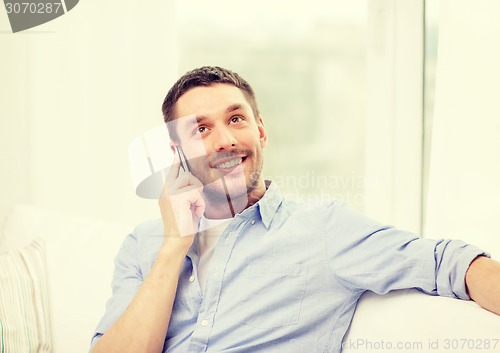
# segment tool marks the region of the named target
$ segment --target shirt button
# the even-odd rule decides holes
[[[193,283],[195,279],[194,275],[191,275],[189,278],[189,282],[192,283]]]
[[[208,321],[209,320],[206,319],[202,320],[201,325],[203,326],[207,326],[208,325]]]
[[[255,224],[255,220],[253,219],[252,218],[251,224],[254,225]]]

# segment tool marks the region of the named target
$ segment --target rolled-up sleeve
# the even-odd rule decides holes
[[[112,297],[107,301],[105,313],[99,322],[92,338],[91,349],[97,341],[118,319],[124,312],[130,303],[143,282],[143,278],[137,257],[138,251],[137,237],[132,233],[127,236],[120,249],[115,259],[115,266],[112,283]]]
[[[328,209],[325,216],[325,226],[329,231],[324,234],[328,259],[333,276],[346,287],[353,290],[364,291],[368,290],[380,294],[399,289],[416,288],[429,294],[465,299],[470,299],[467,293],[465,282],[465,274],[471,262],[479,255],[490,256],[476,247],[459,240],[427,239],[406,231],[383,225],[342,204],[333,204]]]

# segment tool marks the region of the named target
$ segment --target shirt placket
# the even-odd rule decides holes
[[[248,220],[241,217],[240,223],[233,222],[223,233],[220,238],[215,250],[210,267],[210,272],[198,316],[196,327],[191,337],[189,352],[207,352],[209,341],[217,312],[222,286],[224,275],[233,249],[237,238],[241,232]]]

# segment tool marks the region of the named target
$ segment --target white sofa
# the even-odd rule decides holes
[[[40,300],[34,302],[34,316],[42,330],[34,337],[40,341],[34,352],[75,353],[88,351],[92,333],[104,310],[105,302],[111,293],[110,284],[113,268],[113,259],[126,234],[131,231],[133,225],[119,225],[57,212],[44,210],[29,206],[17,206],[7,215],[0,238],[0,261],[12,258],[36,238],[43,238],[45,261],[46,287],[43,283],[43,276],[33,281],[31,299],[35,296],[42,296]],[[425,295],[415,290],[405,290],[390,293],[384,296],[365,294],[360,302],[344,345],[343,352],[378,352],[382,351],[405,352],[500,352],[500,317],[484,310],[473,302]],[[32,353],[25,350],[16,350],[8,336],[9,332],[14,338],[16,329],[22,333],[26,328],[6,327],[6,312],[10,309],[5,307],[0,312],[0,319],[3,323],[4,352],[0,344],[0,352],[11,353]],[[2,299],[2,294],[9,283],[1,283],[0,304],[5,306],[8,300],[19,300],[23,297]],[[43,304],[43,300],[47,300],[45,309],[37,307]],[[311,353],[317,351],[311,346]],[[29,305],[21,301],[23,307]],[[32,338],[29,344],[35,344]]]

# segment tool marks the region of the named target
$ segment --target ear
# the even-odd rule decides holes
[[[257,120],[257,126],[259,131],[259,135],[260,139],[261,147],[265,147],[267,144],[267,135],[264,124],[263,119],[261,115],[260,114]]]
[[[171,151],[175,154],[176,152],[176,148],[175,150],[176,143],[175,145],[174,141],[170,140],[169,144]]]

